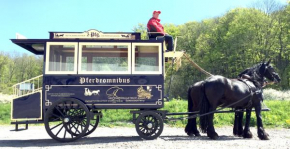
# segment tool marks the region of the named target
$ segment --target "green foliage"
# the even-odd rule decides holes
[[[279,127],[290,128],[290,122],[289,124],[290,118],[289,116],[290,112],[289,108],[290,106],[290,101],[280,101],[282,102],[273,101],[269,100],[271,101],[266,101],[265,104],[270,106],[268,107],[272,110],[268,112],[263,112],[262,114],[264,125],[269,126],[275,127]]]
[[[132,115],[130,114],[130,110],[116,109],[112,109],[114,110],[104,110],[102,111],[103,115],[103,118],[101,118],[100,123],[101,126],[111,127],[116,126],[132,126],[134,125],[130,123],[132,120]]]
[[[288,5],[270,13],[266,13],[260,9],[250,8],[238,8],[228,11],[225,15],[215,18],[203,20],[199,22],[190,22],[177,26],[176,28],[181,36],[178,41],[177,50],[182,50],[187,52],[195,62],[199,64],[203,68],[213,74],[220,75],[231,78],[236,78],[238,74],[247,68],[265,60],[272,59],[272,63],[282,80],[280,84],[269,86],[272,88],[285,89],[289,89],[290,85],[290,33],[290,26],[288,22],[290,21],[290,3]],[[182,68],[177,71],[179,72],[168,72],[167,76],[170,76],[173,74],[173,81],[171,85],[170,96],[172,98],[177,98],[179,97],[186,98],[186,92],[188,87],[198,81],[203,80],[206,76],[193,67],[185,60],[183,60]],[[169,77],[167,77],[166,83],[168,89]],[[165,26],[165,30],[169,29],[170,31],[170,27]]]
[[[10,117],[11,105],[7,103],[5,104],[1,104],[0,102],[0,124],[4,124],[6,125],[10,124]]]
[[[134,26],[132,30],[135,32],[137,32],[141,33],[141,39],[144,40],[148,39],[147,34],[147,26],[141,23],[140,23],[136,26]]]
[[[11,87],[12,85],[17,83],[31,78],[39,75],[42,74],[43,66],[43,60],[42,56],[37,56],[24,54],[20,55],[17,53],[7,53],[1,52],[0,55],[0,92],[6,94],[10,94],[12,93],[12,89]]]

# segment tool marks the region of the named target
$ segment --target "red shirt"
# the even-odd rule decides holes
[[[160,22],[160,19],[157,19],[153,17],[148,21],[147,25],[147,29],[148,28],[150,32],[160,32],[160,34],[165,35],[164,28]]]

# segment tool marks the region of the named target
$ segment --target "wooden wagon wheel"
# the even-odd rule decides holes
[[[76,99],[72,99],[70,98],[68,99],[61,99],[57,101],[52,105],[49,108],[45,115],[44,122],[47,133],[54,139],[61,142],[67,142],[74,141],[84,136],[86,133],[88,129],[90,122],[90,113],[87,107],[80,101]]]
[[[163,130],[163,120],[160,115],[154,112],[150,111],[146,112],[145,112],[139,115],[135,123],[135,127],[137,132],[140,137],[147,140],[151,140],[155,139],[160,136]]]
[[[85,135],[84,136],[90,135],[93,131],[94,132],[98,125],[100,119],[100,115],[92,115],[94,116],[90,119],[90,123],[87,131]],[[99,113],[98,110],[97,113]]]
[[[99,115],[93,115],[93,116],[91,115],[90,123],[86,133],[85,132],[84,136],[88,136],[89,135],[93,132],[94,132],[98,125],[100,117]],[[79,134],[72,131],[71,132],[69,128],[67,128],[69,133],[75,136],[79,135]],[[99,113],[98,111],[95,113]]]

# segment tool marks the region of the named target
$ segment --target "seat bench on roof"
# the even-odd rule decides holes
[[[151,34],[161,34],[161,32],[150,32],[150,31],[147,27],[147,35],[149,40],[164,40],[164,36],[154,36]]]

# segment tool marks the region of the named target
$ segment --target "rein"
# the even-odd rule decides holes
[[[177,121],[178,120],[191,119],[204,116],[215,113],[219,112],[226,108],[229,108],[234,105],[242,101],[251,96],[252,96],[250,100],[250,102],[252,102],[252,98],[254,94],[258,94],[262,91],[261,90],[259,87],[258,90],[254,91],[252,91],[251,87],[245,82],[241,80],[240,81],[244,83],[248,86],[250,93],[249,95],[248,93],[248,95],[233,103],[219,109],[212,111],[199,115],[201,114],[196,114],[192,116],[183,117],[175,118],[167,118],[167,120]],[[248,104],[247,108],[249,106]]]

